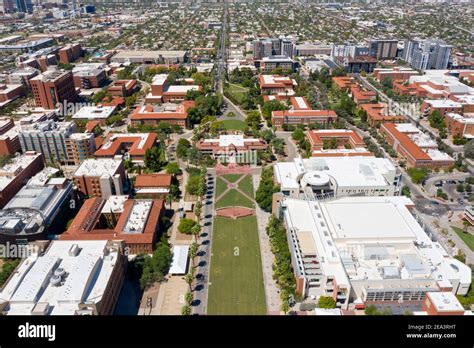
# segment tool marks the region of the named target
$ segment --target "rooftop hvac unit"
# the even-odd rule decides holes
[[[62,277],[65,275],[65,271],[64,268],[58,268],[54,271],[54,275],[57,276]]]
[[[54,275],[50,278],[50,281],[49,281],[52,286],[59,286],[61,284],[62,278],[60,276]]]
[[[69,256],[77,256],[79,254],[80,250],[79,246],[77,245],[79,244],[73,244],[69,250],[68,252]]]

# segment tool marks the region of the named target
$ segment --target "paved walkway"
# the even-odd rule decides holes
[[[261,254],[262,266],[266,298],[267,312],[269,314],[273,314],[280,313],[281,300],[280,299],[278,286],[273,278],[273,271],[272,267],[274,260],[274,256],[271,251],[270,240],[266,232],[266,227],[271,214],[263,211],[256,203],[256,212],[258,231]],[[260,173],[255,173],[252,177],[253,183],[255,190],[258,186],[260,181]]]

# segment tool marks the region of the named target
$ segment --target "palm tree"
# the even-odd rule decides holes
[[[172,209],[172,205],[173,197],[171,194],[167,194],[169,195],[166,195],[165,199],[166,203],[170,204],[169,205],[169,209],[171,210]]]
[[[193,267],[195,267],[195,259],[197,255],[198,249],[198,244],[195,242],[193,242],[190,247],[189,252],[189,257],[190,257],[192,261]]]
[[[196,217],[196,221],[199,223],[201,215],[202,209],[202,205],[201,201],[197,201],[199,202],[196,202],[194,212]]]
[[[185,300],[187,305],[190,306],[191,306],[191,305],[193,301],[193,294],[191,292],[187,292],[185,296]]]
[[[201,226],[198,224],[197,224],[193,226],[191,230],[192,235],[194,235],[196,243],[199,239],[199,235],[201,231]]]
[[[182,315],[191,315],[191,307],[188,305],[186,305],[182,307],[181,312]]]
[[[281,311],[283,311],[285,314],[285,316],[288,312],[290,308],[288,302],[289,301],[283,301],[280,307]]]
[[[189,287],[189,292],[193,291],[192,290],[192,285],[194,277],[194,276],[191,272],[191,270],[190,269],[190,273],[187,273],[184,278],[184,279],[188,285]]]

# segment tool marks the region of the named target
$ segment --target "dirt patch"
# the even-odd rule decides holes
[[[216,215],[218,216],[230,218],[235,219],[242,217],[250,216],[255,215],[255,210],[251,208],[243,207],[239,207],[233,206],[235,207],[229,207],[221,208],[216,210]]]

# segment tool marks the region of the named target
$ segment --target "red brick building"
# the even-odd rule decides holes
[[[276,127],[281,127],[284,125],[295,125],[302,124],[306,125],[313,124],[329,124],[335,121],[337,117],[335,111],[331,110],[285,110],[281,111],[272,111],[272,125]]]
[[[136,198],[151,198],[155,199],[160,198],[164,198],[169,192],[172,181],[172,175],[168,174],[143,174],[137,175],[135,181],[134,185],[135,195]]]
[[[258,79],[261,92],[262,95],[269,95],[290,96],[294,95],[294,88],[297,84],[297,82],[289,77],[285,77],[276,75],[259,75]]]
[[[0,105],[18,98],[24,95],[24,89],[22,85],[12,85],[0,84]]]
[[[21,151],[21,146],[18,135],[18,131],[14,127],[14,123],[12,119],[8,118],[0,119],[0,156],[11,156],[16,153]]]
[[[147,103],[176,102],[184,101],[186,96],[189,91],[201,91],[202,87],[197,85],[193,85],[194,81],[193,79],[179,81],[179,83],[184,82],[183,84],[171,85],[168,79],[168,74],[158,74],[155,75],[151,84],[151,92],[146,96],[145,100]]]
[[[390,146],[396,151],[399,156],[407,161],[407,167],[424,168],[448,168],[454,165],[454,160],[446,154],[439,151],[435,148],[424,148],[423,145],[415,143],[417,142],[416,136],[420,133],[413,134],[403,131],[394,123],[383,123],[380,128],[380,132],[384,137]]]
[[[332,80],[335,85],[341,90],[347,92],[348,92],[353,84],[355,84],[355,80],[353,77],[345,76],[335,76],[337,77],[332,77]]]
[[[372,156],[374,155],[365,148],[365,143],[363,140],[355,131],[342,129],[330,129],[328,130],[311,130],[306,133],[307,138],[311,146],[312,156],[317,157],[329,156],[333,157],[346,156]]]
[[[363,104],[360,106],[367,114],[367,120],[369,124],[373,127],[379,125],[384,122],[402,122],[406,120],[405,116],[393,115],[388,115],[388,108],[386,104],[382,103],[376,104]]]
[[[98,159],[88,159],[84,160],[76,171],[73,176],[73,181],[77,188],[83,195],[91,197],[96,196],[107,198],[113,195],[123,195],[123,188],[126,178],[125,168],[122,160],[119,160],[107,158],[100,158]]]
[[[122,155],[127,154],[132,162],[143,163],[146,151],[156,145],[157,141],[157,137],[156,133],[128,133],[130,134],[122,133],[109,133],[102,143],[101,147],[93,155],[98,158],[113,158],[118,155]]]
[[[35,77],[30,80],[31,85],[36,105],[45,109],[52,109],[56,108],[57,103],[68,102],[73,102],[76,98],[76,91],[74,87],[74,82],[72,72],[68,71],[49,71]]]
[[[115,80],[112,85],[112,86],[109,87],[107,91],[110,95],[124,98],[129,96],[133,94],[137,88],[138,87],[137,82],[137,80],[132,79],[130,80]]]
[[[391,68],[375,68],[373,73],[373,77],[379,82],[387,78],[393,81],[406,81],[412,76],[420,75],[420,73],[413,69],[409,68],[397,67]]]
[[[128,248],[129,254],[152,253],[159,238],[160,224],[160,219],[164,211],[164,204],[163,200],[138,200],[130,199],[126,200],[118,213],[114,214],[116,221],[115,227],[109,228],[110,223],[108,224],[104,215],[108,213],[103,210],[106,203],[105,199],[99,197],[95,197],[85,201],[83,205],[66,232],[60,236],[60,240],[123,240]]]
[[[131,126],[138,126],[143,125],[156,126],[161,122],[165,122],[183,127],[187,127],[188,110],[196,105],[194,101],[185,101],[178,105],[173,104],[169,105],[156,106],[150,105],[140,106],[135,109],[130,116]]]
[[[358,105],[370,103],[376,100],[377,94],[376,92],[362,89],[361,87],[357,85],[353,85],[350,90],[351,96],[355,103]]]
[[[22,155],[14,158],[7,164],[0,168],[0,208],[3,208],[10,200],[25,184],[30,178],[44,168],[43,158],[41,154],[34,152],[26,152]]]
[[[422,304],[422,311],[426,312],[428,316],[429,315],[464,315],[465,311],[463,307],[458,300],[455,295],[451,292],[428,292]]]
[[[474,114],[466,114],[465,116],[455,113],[447,113],[444,117],[445,122],[447,130],[449,135],[454,137],[455,136],[462,138],[463,137],[470,138],[474,138]]]
[[[80,44],[70,44],[72,45],[67,45],[60,49],[59,50],[58,55],[59,57],[59,61],[64,64],[71,63],[75,61],[81,57],[83,52],[82,53],[82,48]]]

